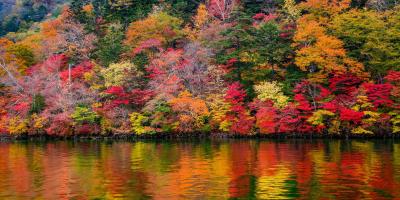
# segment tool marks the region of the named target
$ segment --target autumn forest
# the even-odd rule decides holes
[[[77,135],[137,135],[178,134],[271,135],[276,134],[370,136],[397,135],[400,131],[400,6],[397,1],[387,0],[207,0],[71,0],[67,1],[45,0],[14,0],[10,8],[0,4],[0,38],[0,134],[13,136],[30,135],[70,136]]]

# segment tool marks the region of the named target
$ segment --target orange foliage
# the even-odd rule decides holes
[[[344,74],[350,72],[362,78],[367,78],[368,74],[364,72],[364,68],[363,64],[356,61],[348,57],[347,57],[343,42],[334,36],[328,35],[326,29],[323,25],[325,22],[321,19],[315,18],[313,14],[308,14],[301,17],[298,21],[298,28],[294,36],[294,46],[298,48],[296,52],[295,64],[303,71],[307,71],[310,72],[310,81],[321,83],[330,73]]]
[[[177,38],[181,35],[180,25],[183,24],[181,20],[175,17],[171,16],[164,12],[157,12],[159,13],[154,13],[145,19],[137,21],[131,23],[127,30],[125,44],[131,47],[137,47],[140,43],[150,39],[155,39],[159,41],[164,44]]]
[[[201,129],[204,124],[201,118],[208,115],[209,111],[205,103],[202,99],[194,98],[192,96],[188,91],[184,91],[176,98],[170,100],[169,102],[174,112],[178,113],[178,117],[179,121],[178,131],[185,132],[185,131],[189,132],[191,131]]]

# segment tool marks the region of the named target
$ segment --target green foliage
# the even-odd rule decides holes
[[[90,124],[94,124],[98,123],[100,118],[98,114],[93,111],[92,110],[92,109],[86,106],[77,106],[71,116],[72,119],[78,124],[83,124],[87,123]]]
[[[13,54],[16,58],[22,61],[24,62],[22,63],[20,63],[24,66],[30,66],[34,64],[35,60],[34,55],[32,51],[29,47],[22,45],[17,44],[13,45],[8,49],[9,53]]]
[[[183,19],[185,22],[189,22],[192,18],[192,17],[195,13],[198,6],[198,4],[190,1],[184,0],[165,0],[166,3],[170,5],[169,6],[168,10],[170,15]]]
[[[31,114],[37,113],[35,114],[37,114],[42,112],[45,108],[46,104],[45,105],[45,100],[44,96],[43,96],[39,94],[35,95],[34,95],[31,106],[29,112]]]
[[[148,123],[149,117],[148,117],[136,112],[134,112],[130,114],[130,120],[132,128],[132,131],[136,134],[140,135],[145,134],[151,133],[155,132],[149,127],[147,127],[143,124]]]
[[[158,2],[157,0],[148,0],[144,1],[140,0],[111,0],[113,1],[107,0],[91,0],[93,5],[95,14],[110,22],[119,22],[125,26],[125,27],[131,22],[138,19],[143,18],[149,13],[150,13],[152,9],[154,4]],[[81,0],[74,0],[77,1]]]
[[[117,24],[113,24],[108,27],[107,34],[98,41],[96,55],[102,65],[107,66],[118,61],[121,53],[124,51],[122,43],[124,36],[124,34],[121,25]]]
[[[236,59],[238,62],[231,68],[233,68],[231,72],[233,78],[252,82],[264,80],[272,74],[276,70],[284,64],[291,52],[290,41],[280,37],[281,31],[277,23],[271,21],[263,23],[257,26],[253,26],[253,20],[248,16],[242,13],[238,16],[240,21],[237,25],[223,32],[225,39],[221,41],[217,44],[221,50],[217,55],[218,62],[222,63],[226,63],[231,59]]]
[[[243,12],[245,12],[247,14],[252,16],[258,13],[261,13],[267,11],[271,11],[279,9],[282,5],[283,4],[283,0],[266,1],[254,0],[242,0],[243,2]]]
[[[386,73],[389,70],[399,69],[400,63],[400,11],[400,6],[398,8],[384,12],[385,13],[369,10],[354,10],[337,16],[333,21],[331,28],[334,34],[344,41],[348,54],[352,57],[364,62],[367,70],[372,74],[374,78],[381,79]]]

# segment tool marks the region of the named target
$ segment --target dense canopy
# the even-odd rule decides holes
[[[309,0],[298,2],[291,0],[277,1],[221,0],[193,1],[175,0],[152,1],[120,0],[107,1],[95,0],[46,1],[16,0],[9,5],[0,5],[0,133],[15,135],[27,134],[34,135],[44,134],[65,136],[93,134],[134,134],[141,135],[163,133],[216,133],[248,135],[261,134],[300,134],[369,135],[396,134],[400,132],[400,6],[394,1]]]

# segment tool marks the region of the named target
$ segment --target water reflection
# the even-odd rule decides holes
[[[241,141],[164,142],[94,142],[0,143],[0,199],[230,199],[371,199],[400,198],[400,141],[309,141],[293,140],[282,142],[245,140]]]

